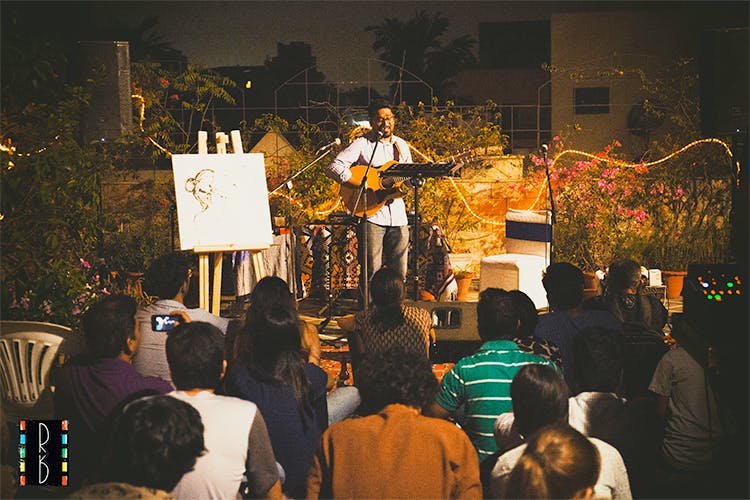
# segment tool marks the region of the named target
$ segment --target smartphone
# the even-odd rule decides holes
[[[182,317],[178,315],[152,315],[151,317],[152,331],[168,331],[172,329],[176,326],[178,322],[182,321]]]

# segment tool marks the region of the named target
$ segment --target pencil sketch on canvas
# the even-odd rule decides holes
[[[172,155],[179,229],[180,249],[185,250],[206,247],[229,250],[255,250],[268,248],[272,241],[272,233],[263,155],[254,153],[234,155],[200,155],[196,154]]]

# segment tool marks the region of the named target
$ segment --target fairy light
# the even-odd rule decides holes
[[[4,143],[0,143],[0,151],[5,152],[12,156],[26,157],[30,157],[33,155],[42,153],[48,149],[47,145],[32,152],[25,153],[17,152],[17,148],[12,144],[12,140],[8,137]],[[55,141],[59,141],[60,135],[55,135],[50,143],[50,144]],[[8,169],[11,169],[13,165],[11,161]]]
[[[339,198],[334,206],[329,210],[319,211],[315,211],[315,214],[319,216],[325,216],[329,215],[333,212],[341,205],[342,200],[339,196]]]
[[[578,155],[595,160],[610,162],[620,167],[629,168],[633,168],[641,166],[650,167],[658,165],[667,161],[681,154],[691,148],[704,144],[717,144],[721,146],[729,157],[732,158],[731,147],[724,142],[716,138],[706,138],[693,141],[679,149],[660,159],[651,162],[639,163],[628,162],[607,156],[600,156],[579,150],[565,150],[556,155],[553,159],[550,165],[550,169],[554,166],[559,159],[565,155]],[[547,178],[545,177],[534,201],[527,210],[531,210],[536,207],[547,185]],[[739,173],[739,162],[735,162],[735,178]]]
[[[487,219],[477,214],[471,207],[459,189],[454,179],[451,176],[449,179],[454,189],[458,195],[460,200],[472,216],[481,222],[489,225],[500,226],[505,226],[505,221],[495,221]]]

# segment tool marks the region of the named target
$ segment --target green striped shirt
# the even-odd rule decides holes
[[[494,422],[500,415],[512,409],[510,386],[512,379],[522,366],[529,364],[543,364],[558,368],[553,362],[541,356],[521,351],[514,341],[507,340],[493,340],[484,343],[477,352],[458,361],[455,365],[443,378],[441,387],[436,397],[437,403],[449,412],[454,412],[465,403],[465,420],[462,425],[476,449],[481,462],[497,450],[493,432]]]

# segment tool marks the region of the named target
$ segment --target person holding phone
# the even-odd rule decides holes
[[[171,382],[171,376],[166,356],[165,347],[168,330],[180,323],[191,321],[200,321],[212,324],[226,335],[229,319],[214,315],[203,309],[186,307],[184,302],[189,289],[192,272],[187,255],[181,252],[173,252],[153,260],[146,273],[143,288],[148,295],[158,298],[152,304],[139,308],[136,316],[142,336],[141,348],[133,360],[133,365],[139,373],[149,376],[156,376]]]
[[[71,487],[79,486],[97,470],[101,453],[101,433],[106,434],[105,425],[112,412],[125,400],[135,395],[145,392],[165,394],[173,390],[171,384],[159,378],[144,376],[136,372],[131,365],[133,356],[138,352],[143,336],[135,317],[136,305],[134,298],[124,295],[110,295],[93,305],[83,316],[82,325],[88,352],[64,365],[56,375],[54,398],[56,418],[69,420],[71,425],[70,438],[76,447],[75,471],[70,474]]]

